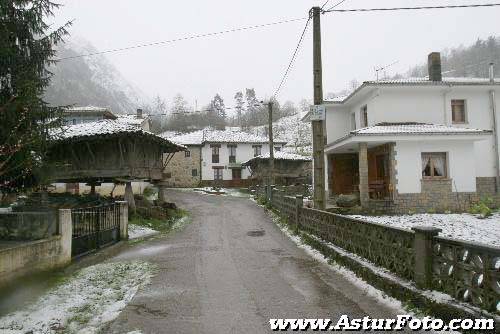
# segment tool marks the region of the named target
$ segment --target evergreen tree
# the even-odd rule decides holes
[[[237,119],[237,125],[240,126],[242,125],[242,116],[244,109],[244,97],[242,92],[240,91],[238,91],[235,95],[235,107]]]
[[[51,74],[47,68],[56,63],[54,46],[62,42],[63,37],[68,34],[67,30],[71,22],[49,33],[48,17],[53,16],[53,11],[60,6],[48,0],[29,1],[25,0],[2,0],[0,4],[0,189],[1,193],[14,192],[34,187],[40,182],[40,169],[48,147],[50,128],[58,125],[53,119],[58,116],[60,109],[48,106],[43,99],[43,94],[50,82]]]

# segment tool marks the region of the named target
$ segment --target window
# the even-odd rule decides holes
[[[214,168],[214,180],[223,180],[223,168]]]
[[[219,154],[220,146],[212,146],[212,163],[219,163]]]
[[[240,180],[241,178],[241,169],[232,169],[232,179],[235,180]]]
[[[236,161],[236,145],[228,145],[229,157],[229,163],[235,163]]]
[[[262,150],[262,146],[260,145],[255,145],[253,146],[254,152],[254,157],[261,155]]]
[[[446,153],[422,153],[422,174],[423,178],[427,179],[440,178],[446,178],[447,174],[447,160]]]
[[[361,128],[364,128],[368,126],[367,106],[366,105],[361,108]]]
[[[351,130],[355,130],[356,128],[356,116],[354,112],[352,113],[351,114]]]
[[[466,115],[465,100],[461,99],[455,99],[451,101],[452,119],[452,123],[466,123]]]
[[[274,148],[276,152],[280,152],[281,151],[281,147],[277,146]]]
[[[191,151],[187,150],[185,152],[185,157],[190,157],[191,155],[190,156],[190,152]]]
[[[73,125],[76,125],[77,123],[76,119],[73,119],[72,122]]]
[[[198,176],[198,172],[197,169],[192,169],[192,177],[197,177]]]

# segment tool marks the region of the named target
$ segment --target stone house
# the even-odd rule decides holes
[[[220,130],[206,129],[176,136],[171,136],[167,139],[188,147],[187,152],[179,152],[170,157],[166,155],[165,159],[171,159],[164,171],[164,183],[173,187],[190,187],[202,185],[218,185],[228,187],[236,187],[249,185],[251,176],[250,172],[242,163],[253,157],[263,154],[269,154],[269,146],[267,138],[254,135],[234,130]],[[282,150],[286,142],[280,141],[274,143],[275,152]]]
[[[279,151],[274,153],[274,168],[273,172],[274,184],[278,185],[311,184],[312,166],[312,158],[306,156],[285,152]],[[269,153],[267,154],[254,157],[243,163],[250,171],[252,180],[256,184],[264,184],[268,179],[270,170],[269,161],[270,157]]]
[[[500,143],[497,134],[499,123],[496,111],[500,94],[500,81],[493,76],[493,66],[490,66],[490,78],[448,78],[442,77],[439,53],[431,53],[428,58],[429,77],[392,80],[366,81],[350,95],[323,102],[326,107],[325,126],[326,130],[325,163],[325,188],[327,195],[334,199],[340,194],[358,194],[362,207],[383,209],[390,212],[398,212],[438,210],[467,210],[471,204],[486,196],[490,197],[500,203],[499,188],[499,170],[500,162],[498,148]]]

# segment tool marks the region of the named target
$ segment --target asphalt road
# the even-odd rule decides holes
[[[181,207],[190,211],[193,221],[182,230],[162,238],[145,242],[120,254],[114,260],[146,260],[158,264],[159,272],[152,280],[152,284],[138,292],[130,303],[106,332],[113,333],[125,333],[138,329],[143,333],[269,333],[269,318],[327,318],[336,319],[344,314],[354,317],[368,316],[379,318],[394,318],[398,310],[393,310],[373,299],[328,266],[317,262],[285,236],[271,220],[263,209],[248,199],[222,196],[213,196],[173,190],[169,194],[171,200]]]

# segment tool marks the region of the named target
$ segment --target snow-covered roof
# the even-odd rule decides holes
[[[109,109],[104,107],[90,106],[85,106],[81,107],[70,107],[65,109],[65,111],[72,112],[99,112],[110,111]]]
[[[325,103],[338,104],[343,104],[359,91],[368,86],[471,86],[494,85],[500,85],[500,78],[495,78],[493,84],[489,78],[456,77],[443,77],[441,81],[430,81],[428,77],[410,77],[408,78],[377,80],[370,80],[365,82],[350,93],[350,94],[329,99],[324,100]],[[307,114],[303,119],[307,122]]]
[[[354,136],[367,135],[396,135],[407,134],[411,135],[426,134],[486,134],[492,131],[477,129],[460,127],[456,127],[437,124],[415,123],[380,123],[373,126],[357,129],[350,132],[350,135]]]
[[[52,130],[51,137],[57,141],[80,141],[78,140],[102,137],[124,135],[130,136],[132,134],[147,137],[166,146],[176,146],[180,150],[186,149],[185,147],[172,142],[166,139],[144,130],[134,125],[128,124],[115,120],[106,120],[108,119],[65,126],[64,127]]]
[[[132,125],[139,126],[147,119],[145,118],[139,118],[135,115],[119,115],[117,119],[120,122]]]
[[[118,117],[113,113],[111,111],[109,108],[93,106],[85,106],[83,107],[72,107],[66,108],[64,109],[64,113],[69,114],[91,114],[93,115],[98,114],[102,114],[108,116],[108,118],[115,119]]]
[[[280,151],[274,153],[274,159],[276,160],[280,160],[301,161],[311,161],[312,159],[313,158],[297,154]],[[260,160],[266,160],[270,158],[270,154],[266,152],[266,154],[259,155],[250,159],[243,163],[243,165],[245,165],[253,161]]]
[[[206,129],[167,138],[175,143],[179,143],[185,145],[200,145],[204,143],[268,143],[268,137],[259,136],[240,131]],[[276,139],[275,143],[281,144],[287,142]]]

